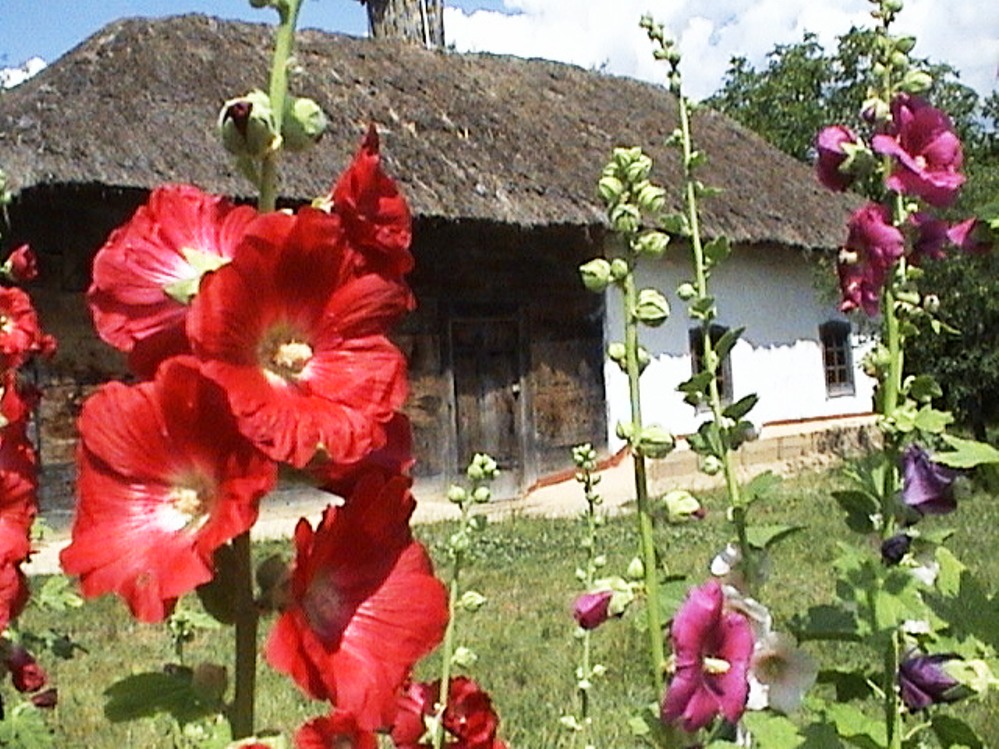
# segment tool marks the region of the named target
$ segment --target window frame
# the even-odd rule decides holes
[[[840,320],[829,320],[819,325],[819,341],[822,354],[823,373],[827,397],[831,398],[855,395],[856,389],[851,339],[852,327],[848,321]]]

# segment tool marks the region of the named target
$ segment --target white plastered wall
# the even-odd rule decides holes
[[[846,320],[832,302],[822,303],[814,285],[814,269],[807,253],[782,247],[736,248],[731,257],[716,269],[708,282],[719,312],[717,325],[747,328],[731,353],[733,400],[755,392],[760,400],[748,417],[759,427],[772,423],[862,414],[871,412],[874,381],[862,372],[860,364],[872,342],[854,329],[851,336],[854,377],[854,394],[830,396],[826,389],[819,325],[830,320]],[[685,304],[676,298],[676,286],[691,276],[685,250],[671,247],[664,259],[646,264],[638,279],[640,288],[652,285],[665,293],[672,307],[672,316],[659,329],[641,328],[640,339],[653,357],[641,380],[643,423],[658,423],[678,435],[692,434],[707,415],[686,404],[676,386],[691,376],[688,330],[698,324],[687,317]],[[608,412],[608,445],[614,452],[624,445],[614,434],[616,423],[631,421],[627,379],[616,363],[605,363]],[[623,339],[623,315],[620,293],[611,288],[606,301],[605,342]]]

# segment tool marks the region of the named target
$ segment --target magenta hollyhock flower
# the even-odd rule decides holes
[[[582,594],[575,599],[573,606],[573,617],[581,628],[589,630],[595,629],[608,620],[609,616],[609,608],[613,592],[609,590],[599,590]]]
[[[892,224],[889,208],[878,204],[870,203],[855,211],[848,223],[848,238],[839,258],[838,270],[842,295],[841,309],[845,312],[860,307],[871,317],[878,313],[880,295],[890,268],[904,254],[904,238],[902,232]]]
[[[691,589],[686,600],[673,620],[671,633],[675,662],[675,671],[662,704],[661,717],[664,722],[677,723],[684,731],[692,732],[704,727],[719,715],[733,723],[739,720],[745,709],[749,689],[748,670],[754,647],[754,636],[749,622],[742,614],[725,610],[722,586],[714,579],[699,587]]]
[[[948,116],[920,98],[904,94],[892,101],[892,120],[887,133],[876,135],[872,140],[873,150],[880,154],[892,156],[895,160],[895,167],[886,180],[887,187],[899,193],[918,196],[931,205],[942,207],[952,203],[966,178],[960,172],[963,160],[962,147]]]
[[[916,231],[909,259],[913,264],[918,265],[925,259],[934,260],[941,260],[946,258],[945,246],[951,243],[950,230],[947,223],[926,212],[916,212],[910,216],[909,221]]]
[[[983,254],[991,250],[993,244],[986,228],[981,221],[975,218],[971,218],[951,226],[947,233],[948,240],[963,252],[974,254]]]
[[[912,711],[924,710],[933,704],[953,702],[961,698],[965,693],[957,679],[948,674],[945,667],[949,662],[961,660],[956,654],[936,654],[932,655],[911,655],[901,661],[897,676],[903,702]]]
[[[854,144],[858,142],[857,136],[847,127],[840,125],[834,125],[823,128],[816,137],[815,145],[817,153],[816,168],[817,177],[824,186],[833,191],[842,192],[853,182],[854,176],[840,171],[840,167],[846,162],[848,155],[843,148],[845,143]]]
[[[927,452],[920,445],[910,444],[902,455],[902,467],[904,478],[901,501],[921,514],[948,514],[957,508],[953,485],[957,473],[951,469],[933,462]]]

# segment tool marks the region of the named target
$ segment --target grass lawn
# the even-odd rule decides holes
[[[492,524],[482,538],[477,561],[462,578],[490,600],[477,615],[462,615],[458,642],[472,648],[480,657],[471,674],[491,693],[501,717],[501,734],[513,749],[544,749],[573,746],[571,738],[559,725],[558,716],[573,708],[575,666],[578,650],[569,610],[577,586],[573,571],[584,555],[578,547],[580,524],[574,521],[518,518]],[[59,747],[170,747],[167,719],[110,725],[103,719],[104,688],[131,671],[154,670],[172,658],[171,643],[163,627],[134,624],[118,601],[104,598],[61,616],[57,623],[30,609],[21,620],[26,629],[59,626],[89,651],[65,662],[45,661],[60,691],[60,703],[52,716]],[[833,585],[830,569],[836,541],[850,536],[828,491],[837,485],[836,474],[809,473],[784,482],[772,500],[757,509],[756,522],[802,524],[809,528],[780,544],[774,551],[771,578],[760,597],[772,610],[778,627],[811,604],[831,600]],[[630,613],[621,621],[612,621],[595,633],[595,658],[609,669],[593,691],[597,746],[603,749],[639,746],[625,724],[637,705],[654,700],[645,666],[644,639],[635,626],[638,617]],[[999,511],[989,495],[977,493],[962,501],[958,514],[923,522],[957,529],[950,547],[973,568],[989,590],[994,592],[999,563],[994,552],[999,541]],[[688,575],[692,584],[704,580],[708,561],[727,539],[721,496],[704,497],[710,514],[698,524],[659,528],[659,547],[672,573]],[[302,699],[288,681],[261,665],[257,724],[291,731],[308,718],[324,712],[324,705]],[[600,536],[609,574],[622,573],[637,545],[631,516],[610,520]],[[987,737],[999,735],[999,698],[955,707]],[[227,631],[205,633],[187,648],[188,663],[209,659],[228,664]],[[415,531],[440,561],[443,542],[455,527],[450,522],[417,527]],[[864,657],[843,645],[812,648],[822,663]],[[438,665],[434,658],[420,666],[419,676],[433,679]],[[270,543],[257,552],[272,553],[276,547]]]

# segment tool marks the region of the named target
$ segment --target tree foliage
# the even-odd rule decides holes
[[[721,88],[706,103],[755,131],[783,151],[805,162],[813,159],[813,141],[820,128],[831,123],[844,124],[858,132],[868,131],[861,114],[870,78],[874,32],[855,28],[838,38],[835,50],[824,50],[815,34],[805,33],[800,42],[775,46],[759,70],[742,57],[732,58]],[[938,295],[941,301],[940,318],[959,332],[935,334],[929,331],[915,338],[906,355],[907,369],[934,375],[943,386],[943,404],[983,437],[984,424],[999,421],[999,259],[994,255],[971,255],[926,265],[922,288]],[[951,117],[964,146],[967,181],[950,217],[955,220],[983,212],[985,206],[999,199],[999,91],[982,99],[975,90],[961,82],[958,71],[948,64],[922,60],[917,65],[932,75],[935,83],[925,97]],[[830,289],[836,282],[832,273],[827,278]]]

